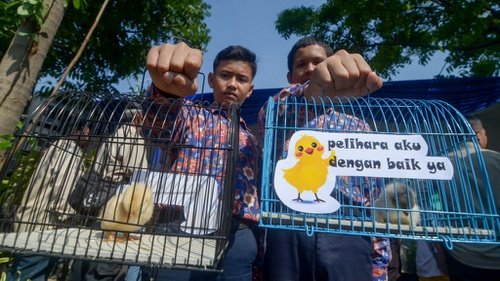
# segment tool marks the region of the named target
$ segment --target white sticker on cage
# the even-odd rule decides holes
[[[332,133],[303,130],[294,133],[290,139],[287,157],[277,162],[274,177],[274,188],[280,200],[287,206],[297,211],[311,213],[323,214],[335,212],[340,208],[340,204],[331,194],[335,186],[336,176],[351,176],[445,180],[450,180],[453,176],[453,167],[450,160],[446,157],[436,156],[428,156],[428,145],[422,135],[406,135],[359,133]]]

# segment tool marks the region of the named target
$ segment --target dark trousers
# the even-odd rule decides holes
[[[256,239],[252,230],[244,225],[235,224],[235,225],[229,237],[229,242],[223,262],[223,272],[219,274],[208,271],[187,270],[169,269],[161,269],[155,274],[153,274],[156,280],[194,281],[198,280],[211,281],[252,281],[252,264],[256,257],[257,253],[257,244]]]
[[[43,281],[47,280],[58,258],[53,258],[45,256],[35,255],[30,255],[22,256],[20,255],[15,257],[14,265],[11,269],[7,274],[7,280],[15,280],[24,281],[28,280],[35,281]]]
[[[70,279],[72,281],[120,281],[125,280],[126,275],[128,266],[120,264],[113,263],[97,262],[93,262],[81,260],[74,260],[71,268]]]
[[[500,270],[496,270],[479,268],[472,267],[464,264],[453,258],[450,254],[446,253],[446,259],[450,281],[479,281],[496,280],[500,280]]]
[[[267,281],[334,281],[372,281],[372,262],[371,255],[373,252],[373,248],[370,238],[366,237],[317,233],[310,237],[304,232],[268,229],[267,237],[266,252],[264,260],[264,279]]]

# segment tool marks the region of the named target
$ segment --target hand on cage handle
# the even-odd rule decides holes
[[[187,44],[182,42],[174,45],[166,44],[152,47],[149,51],[147,57],[147,68],[152,79],[154,85],[161,91],[181,97],[189,96],[195,93],[197,89],[197,83],[196,79],[202,64],[202,54],[200,50],[189,47]]]
[[[340,88],[336,86],[335,80],[326,80],[316,79],[315,80],[313,76],[309,82],[305,87],[304,92],[304,96],[309,97],[319,96],[328,97],[363,97],[368,95],[371,93],[376,91],[382,87],[383,81],[375,72],[370,72],[367,77],[364,84],[358,85],[354,85],[351,87],[344,88]]]
[[[381,88],[383,83],[383,79],[375,73],[361,55],[357,54],[351,54],[344,50],[339,50],[333,55],[329,57],[317,64],[311,75],[309,85],[305,90],[304,95],[308,97],[321,94],[325,96],[347,96],[362,97]]]

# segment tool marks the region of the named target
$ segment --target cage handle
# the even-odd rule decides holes
[[[442,236],[443,241],[445,246],[447,250],[453,250],[453,243],[450,237],[448,236]]]
[[[312,237],[315,231],[315,227],[313,226],[309,226],[306,221],[304,221],[305,231],[306,229],[306,234],[308,237]]]

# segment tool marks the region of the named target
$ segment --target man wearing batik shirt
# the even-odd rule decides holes
[[[276,280],[321,281],[351,280],[356,281],[387,280],[387,268],[390,258],[389,239],[370,238],[366,237],[317,233],[310,237],[304,232],[268,229],[266,253],[264,260],[264,280],[272,281]],[[360,77],[361,82],[344,83],[335,79],[335,73],[345,72],[351,74],[349,63],[339,64],[329,46],[322,42],[313,38],[305,38],[298,41],[292,48],[288,57],[288,81],[293,84],[273,97],[274,101],[285,100],[290,97],[300,99],[321,93],[326,96],[337,95],[361,95],[363,86],[366,91],[372,91],[365,84],[376,90],[381,87],[381,82],[376,82],[379,78],[355,55],[350,62],[357,67],[352,75]],[[295,111],[296,107],[290,106],[286,111],[282,106],[277,114],[280,120],[293,120],[294,126],[304,128],[322,128],[343,132],[370,131],[369,125],[363,121],[352,116],[334,111],[332,108],[327,108],[321,116],[316,110],[306,110],[305,106],[300,107],[300,112]],[[340,180],[334,194],[338,201],[353,205],[370,206],[370,192],[365,193],[360,186],[357,193],[354,187],[359,182],[364,182],[355,177],[347,177],[344,181]],[[259,113],[259,126],[263,136],[266,114],[266,104]],[[332,75],[333,86],[316,82],[318,76]],[[370,180],[369,190],[380,190],[381,181]],[[370,86],[369,81],[375,81],[378,86]],[[350,87],[358,87],[358,91],[349,91]],[[278,147],[279,154],[287,148]],[[277,142],[287,144],[286,139]],[[344,51],[339,55],[346,55]]]
[[[174,101],[175,109],[167,106],[169,115],[159,119],[162,108],[149,108],[147,114],[147,120],[161,120],[161,124],[150,125],[154,128],[166,127],[175,129],[168,141],[176,146],[175,155],[171,155],[170,165],[164,165],[162,169],[188,175],[206,175],[214,177],[218,181],[219,197],[222,197],[223,180],[228,158],[227,154],[231,146],[231,140],[228,132],[231,132],[233,123],[226,112],[219,107],[204,105],[185,100]],[[260,153],[257,140],[249,130],[244,120],[240,118],[239,123],[239,141],[238,164],[235,168],[237,179],[235,189],[233,215],[239,218],[255,222],[259,221],[258,182],[258,161]],[[164,106],[168,101],[160,101],[166,95],[152,85],[147,92],[153,101],[153,105],[160,103]],[[162,138],[153,134],[147,137],[151,141],[157,141],[161,147]]]
[[[186,270],[174,276],[170,273],[160,273],[157,279],[172,278],[167,280],[229,280],[252,281],[252,264],[257,254],[257,241],[252,230],[257,227],[260,212],[258,196],[260,187],[258,165],[260,157],[260,148],[256,139],[252,134],[243,120],[232,120],[228,109],[235,103],[241,105],[253,92],[253,82],[256,72],[256,55],[242,46],[230,46],[218,53],[213,64],[213,73],[209,74],[208,81],[213,90],[214,99],[217,106],[202,106],[181,98],[194,94],[197,88],[196,77],[201,64],[201,52],[182,43],[174,45],[165,44],[150,49],[147,60],[147,66],[153,82],[148,92],[153,104],[147,110],[146,116],[147,127],[152,127],[152,132],[145,134],[148,141],[168,146],[174,144],[168,149],[169,153],[163,157],[162,169],[190,175],[203,175],[215,177],[222,189],[221,178],[227,175],[225,168],[233,168],[236,176],[233,210],[233,218],[229,241],[222,267],[224,271],[218,276],[210,272],[191,272]],[[228,160],[227,153],[232,148],[231,135],[235,123],[239,125],[238,136],[239,149],[233,153],[239,153],[236,167],[228,167],[232,162],[223,163]]]

